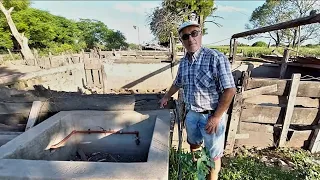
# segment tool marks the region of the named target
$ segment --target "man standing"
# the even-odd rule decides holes
[[[209,178],[212,180],[218,180],[218,174],[221,168],[221,158],[223,154],[225,137],[226,119],[226,112],[236,91],[234,80],[232,75],[229,61],[224,55],[216,50],[209,49],[202,46],[202,35],[199,23],[189,21],[182,24],[178,30],[180,40],[187,51],[186,55],[181,59],[176,78],[169,90],[160,101],[160,106],[162,107],[167,104],[168,99],[181,88],[183,88],[184,99],[188,113],[187,112],[185,123],[186,123],[187,139],[190,146],[191,152],[198,150],[203,142],[205,146],[209,151],[211,157],[215,163],[215,167],[210,171]]]

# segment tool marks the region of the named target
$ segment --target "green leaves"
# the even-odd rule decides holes
[[[196,152],[195,151],[195,155],[198,159],[197,162],[193,162],[192,158],[192,154],[184,151],[178,152],[174,147],[170,149],[169,166],[169,179],[173,180],[177,180],[178,178],[178,174],[179,164],[181,167],[182,173],[182,179],[191,180],[205,180],[208,173],[209,173],[210,169],[214,167],[214,163],[209,156],[209,153],[205,148],[200,151]]]
[[[249,21],[250,25],[246,23],[246,29],[253,29],[268,26],[298,18],[309,16],[310,11],[314,9],[318,9],[317,0],[302,1],[298,0],[286,0],[282,1],[276,0],[268,0],[261,6],[260,6],[253,11],[251,17]],[[283,43],[291,45],[294,47],[297,45],[298,41],[297,28],[293,28],[289,29],[285,29],[269,32],[269,36],[274,40],[277,46]],[[320,24],[314,24],[310,25],[301,26],[301,32],[300,43],[305,42],[306,40],[315,38],[319,36],[320,28]],[[248,39],[259,37],[259,34],[254,36],[249,36]]]
[[[176,37],[178,36],[177,30],[179,25],[184,21],[188,20],[188,18],[191,13],[195,13],[199,16],[203,17],[203,22],[200,22],[204,29],[204,20],[208,17],[213,13],[215,9],[213,0],[164,0],[161,7],[155,8],[152,14],[149,15],[149,24],[151,32],[156,36],[161,43],[169,42],[170,32],[173,32]]]
[[[18,11],[26,9],[30,6],[31,3],[30,0],[2,0],[3,2],[4,7],[7,9],[12,8],[10,7],[14,7],[14,11]]]
[[[125,36],[119,31],[114,31],[110,29],[108,29],[106,25],[103,22],[95,20],[85,19],[81,19],[77,24],[77,25],[81,32],[80,35],[80,39],[85,42],[86,42],[87,46],[88,49],[92,49],[94,47],[100,47],[101,49],[108,50],[117,49],[121,47],[123,47],[127,48],[128,46],[129,45],[125,42],[126,40]]]
[[[84,48],[91,49],[94,47],[99,47],[103,50],[117,49],[121,47],[127,48],[126,37],[121,32],[108,29],[106,25],[103,22],[95,20],[83,19],[78,22],[64,18],[64,17],[53,15],[48,12],[32,8],[28,8],[28,1],[24,1],[4,1],[7,3],[8,7],[12,5],[19,7],[19,11],[12,13],[12,17],[19,32],[24,34],[29,40],[29,48],[35,48],[46,53],[50,51],[55,54],[67,51],[79,51]],[[11,32],[4,16],[0,12],[0,50],[5,52],[7,48],[13,48],[13,42],[11,36]],[[24,9],[21,3],[25,3],[26,7]]]

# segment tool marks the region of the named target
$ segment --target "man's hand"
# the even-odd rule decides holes
[[[219,123],[220,123],[221,118],[219,117],[212,116],[210,117],[209,118],[207,122],[207,124],[205,128],[205,129],[208,134],[217,133]]]
[[[169,99],[169,98],[165,96],[159,101],[160,104],[160,108],[164,108],[164,106],[166,106]]]

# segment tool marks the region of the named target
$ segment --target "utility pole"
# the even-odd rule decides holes
[[[139,27],[134,25],[133,28],[136,29],[137,29],[138,33],[138,39],[139,49],[141,45],[140,44],[140,38]]]

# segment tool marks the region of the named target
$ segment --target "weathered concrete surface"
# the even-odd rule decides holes
[[[82,80],[85,79],[84,72],[84,65],[80,63],[79,64],[75,64],[51,69],[31,72],[25,73],[14,73],[10,75],[5,75],[0,78],[0,85],[10,85],[17,89],[26,90],[33,89],[33,85],[42,85],[46,88],[50,88],[51,90],[75,92],[79,90],[79,88],[83,88]]]
[[[118,89],[122,88],[135,89],[164,89],[170,87],[176,74],[172,74],[171,69],[171,63],[145,64],[113,64],[107,63],[109,64],[104,64],[105,70],[107,77],[107,89]],[[173,67],[178,69],[178,66]]]
[[[154,111],[142,111],[138,112],[132,111],[110,111],[106,112],[90,111],[83,111],[61,112],[22,134],[13,140],[4,145],[0,149],[0,179],[73,179],[155,179],[168,179],[170,115],[170,110],[156,110]],[[58,156],[54,154],[71,154],[73,150],[70,145],[76,143],[80,140],[84,142],[92,140],[92,136],[86,137],[77,135],[69,141],[66,146],[55,151],[51,152],[48,150],[50,146],[60,141],[73,130],[80,128],[86,129],[90,128],[93,130],[100,128],[96,126],[103,126],[101,128],[119,130],[119,129],[136,130],[140,127],[141,135],[141,145],[146,146],[147,133],[151,131],[152,118],[154,123],[154,128],[152,138],[149,146],[147,163],[118,163],[94,162],[47,161],[39,160],[40,156],[48,160],[52,160],[52,156]],[[59,158],[62,160],[66,157],[60,156],[55,158]],[[109,135],[99,135],[104,138]],[[151,122],[142,122],[149,119]],[[120,144],[122,139],[118,139]],[[60,129],[61,134],[57,133]],[[51,133],[55,133],[54,137]]]

